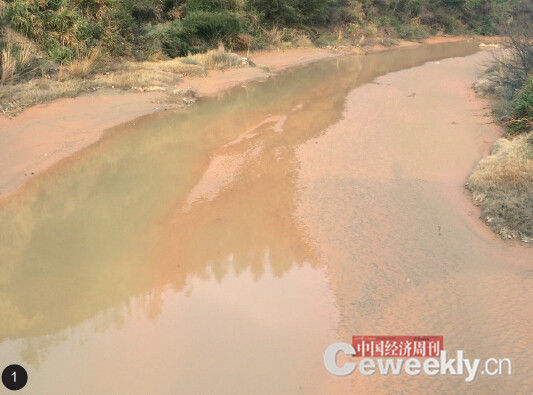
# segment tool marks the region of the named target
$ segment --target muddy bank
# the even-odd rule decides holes
[[[173,108],[172,104],[165,103],[163,94],[155,92],[140,93],[109,91],[100,91],[96,93],[72,98],[60,99],[47,104],[38,105],[25,110],[15,118],[0,117],[0,197],[4,197],[15,190],[31,177],[63,159],[99,140],[103,134],[104,130],[147,114]],[[356,51],[352,48],[337,51],[315,48],[301,48],[289,50],[261,51],[250,56],[258,67],[250,67],[219,71],[211,71],[206,78],[186,77],[178,88],[195,90],[199,97],[213,97],[239,85],[265,79],[276,73],[323,59],[341,56]],[[428,38],[428,44],[465,40],[463,37]],[[382,51],[390,48],[377,46],[365,49],[366,53]],[[398,47],[413,47],[421,44],[418,43],[402,41]]]
[[[305,143],[298,148],[300,204],[297,211],[322,262],[328,265],[328,273],[340,309],[339,338],[346,340],[357,334],[438,333],[444,335],[446,351],[453,354],[460,349],[471,358],[508,357],[512,362],[512,376],[489,377],[481,375],[470,385],[462,379],[439,376],[395,377],[353,375],[345,379],[355,391],[365,393],[490,393],[531,393],[531,352],[525,350],[532,340],[531,249],[505,242],[484,227],[464,192],[464,182],[472,167],[501,133],[501,129],[493,123],[485,102],[474,95],[470,85],[492,57],[486,51],[471,56],[430,62],[422,66],[388,74],[351,92],[347,98],[343,119],[320,136]]]

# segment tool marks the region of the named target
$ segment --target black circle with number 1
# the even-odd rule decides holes
[[[7,389],[14,390],[20,390],[27,384],[28,376],[26,371],[23,367],[19,365],[13,364],[5,368],[2,373],[2,382]]]

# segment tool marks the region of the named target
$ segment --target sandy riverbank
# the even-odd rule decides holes
[[[143,93],[108,90],[72,98],[59,99],[50,103],[37,105],[27,109],[14,118],[0,116],[0,196],[4,197],[18,188],[28,179],[59,161],[99,140],[106,129],[148,114],[172,108],[176,105],[163,103],[163,94],[158,92],[147,92]],[[276,73],[324,59],[342,56],[348,53],[353,53],[354,49],[331,50],[316,48],[300,48],[288,50],[262,51],[249,55],[258,67],[248,67],[232,69],[224,71],[210,71],[207,77],[186,77],[179,85],[179,89],[193,89],[200,98],[216,96],[234,87],[255,81],[263,80]],[[426,40],[427,44],[463,40],[463,37],[439,37]],[[365,52],[375,52],[387,49],[381,46],[364,48]],[[421,45],[413,42],[400,42],[399,47],[408,47]]]
[[[490,146],[501,132],[501,128],[494,124],[486,102],[473,92],[471,84],[492,58],[489,52],[482,51],[470,56],[450,58],[387,74],[347,94],[343,119],[315,139],[310,139],[297,148],[299,205],[295,217],[301,220],[321,260],[325,262],[341,313],[338,339],[350,339],[354,333],[438,333],[444,335],[446,352],[453,355],[458,349],[479,359],[503,355],[512,361],[512,376],[491,377],[479,375],[472,384],[445,376],[363,376],[357,373],[351,376],[352,391],[364,393],[531,393],[531,355],[514,341],[522,338],[525,345],[531,342],[531,322],[532,300],[530,268],[532,250],[503,241],[483,227],[464,191],[464,182],[475,163],[486,154]]]

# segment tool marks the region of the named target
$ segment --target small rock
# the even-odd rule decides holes
[[[242,59],[242,64],[244,65],[248,65],[252,67],[256,67],[256,65],[251,59],[244,57]]]

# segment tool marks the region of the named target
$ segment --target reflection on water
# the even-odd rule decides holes
[[[203,278],[193,278],[187,281],[182,293],[163,287],[134,298],[119,308],[105,310],[82,324],[54,335],[12,341],[0,346],[3,355],[17,356],[20,351],[24,363],[29,369],[31,388],[40,393],[56,393],[59,387],[63,393],[258,393],[257,383],[261,383],[260,393],[294,392],[299,387],[321,389],[329,379],[315,356],[320,354],[334,334],[334,324],[337,318],[328,295],[328,285],[321,270],[314,270],[308,265],[288,270],[281,279],[272,272],[267,252],[264,258],[264,272],[259,280],[249,270],[238,275],[230,269],[222,282],[216,281],[216,275],[210,270],[205,271]],[[234,258],[230,256],[221,263],[230,265]]]
[[[171,384],[193,385],[203,377],[213,385],[229,383],[233,374],[241,380],[270,380],[277,366],[278,387],[266,386],[263,392],[292,388],[306,380],[302,373],[311,371],[306,361],[332,339],[328,322],[335,317],[331,300],[314,248],[306,240],[303,226],[295,219],[297,163],[295,148],[318,135],[341,118],[345,99],[351,89],[384,73],[451,56],[474,53],[475,45],[462,43],[430,46],[318,63],[290,74],[281,75],[260,85],[235,90],[221,100],[206,101],[185,112],[159,114],[143,118],[114,130],[102,141],[33,180],[23,191],[3,203],[0,213],[0,351],[50,376],[53,366],[71,366],[79,379],[109,381],[114,373],[116,383],[144,392],[127,379],[143,372],[142,360],[169,371],[151,380],[161,380],[160,390],[172,390]],[[209,372],[194,368],[202,362],[192,357],[198,353],[210,354],[209,341],[228,348],[224,352],[251,355],[255,364],[239,369],[217,354]],[[100,363],[117,364],[120,358],[125,370],[105,373]],[[66,384],[66,379],[41,375],[43,381]],[[177,354],[187,355],[192,364],[178,363]],[[172,375],[173,366],[181,366],[184,376]],[[83,353],[88,353],[88,364],[83,364]],[[281,361],[288,348],[291,358]],[[232,309],[245,305],[237,315]],[[279,364],[291,362],[284,371]]]

